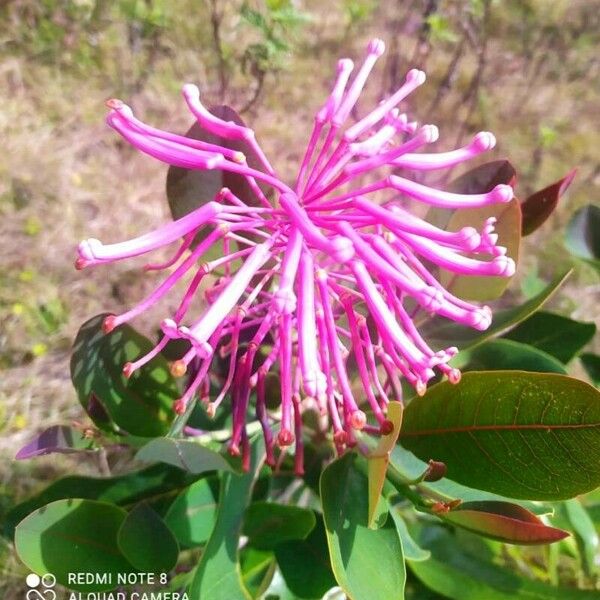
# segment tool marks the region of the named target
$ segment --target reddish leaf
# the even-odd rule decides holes
[[[83,432],[77,430],[67,426],[58,425],[49,428],[37,435],[16,453],[15,459],[21,460],[54,453],[71,453],[89,450],[95,450],[96,446],[93,439],[86,437]]]
[[[566,176],[545,188],[534,193],[521,203],[521,208],[523,217],[522,226],[522,234],[525,236],[530,234],[541,226],[555,209],[561,196],[562,196],[573,180],[576,174],[576,169],[572,169]]]
[[[448,187],[449,191],[466,194],[484,193],[493,189],[496,185],[503,184],[507,184],[514,186],[516,182],[516,171],[510,162],[506,160],[497,160],[482,164],[466,172],[451,182]]]
[[[537,516],[519,505],[501,501],[481,501],[477,502],[467,502],[448,512],[439,516],[446,521],[473,532],[502,542],[525,545],[546,544],[561,540],[570,535],[566,531],[545,525]]]

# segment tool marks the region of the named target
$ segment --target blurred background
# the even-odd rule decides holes
[[[551,277],[574,265],[574,273],[552,302],[551,309],[579,320],[599,322],[600,281],[596,270],[564,250],[564,227],[578,207],[598,201],[600,190],[600,152],[597,147],[600,109],[600,0],[263,0],[0,0],[0,373],[0,513],[61,474],[74,471],[105,475],[107,467],[95,458],[12,462],[16,450],[41,426],[81,419],[82,412],[70,384],[68,364],[72,340],[81,322],[101,311],[117,312],[139,300],[157,281],[128,263],[81,273],[72,268],[78,240],[91,236],[111,242],[139,235],[170,217],[165,198],[166,166],[131,150],[104,123],[106,99],[121,97],[147,122],[175,132],[186,132],[192,121],[180,95],[181,84],[192,81],[200,86],[205,104],[230,104],[256,129],[260,141],[280,172],[291,178],[301,158],[315,111],[328,93],[338,57],[360,58],[370,37],[383,37],[388,48],[369,83],[368,96],[375,101],[400,86],[409,67],[425,69],[429,82],[411,97],[410,117],[441,127],[437,151],[453,149],[481,128],[495,132],[499,143],[491,158],[508,158],[518,168],[517,194],[523,198],[578,168],[577,176],[550,220],[524,242],[519,271],[502,303],[511,304],[536,294]],[[0,543],[0,586],[7,599],[12,581],[21,586],[23,571],[6,540]]]

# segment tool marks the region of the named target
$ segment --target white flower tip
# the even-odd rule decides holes
[[[492,197],[496,202],[505,203],[510,202],[514,196],[513,190],[511,186],[506,184],[498,184],[490,193]]]
[[[198,98],[199,98],[200,94],[200,91],[198,87],[194,84],[189,83],[184,85],[182,88],[182,92],[185,97]]]
[[[102,243],[98,240],[94,238],[90,238],[82,241],[78,246],[78,253],[80,257],[88,261],[92,261],[96,259],[98,252],[102,247]]]
[[[496,143],[496,139],[494,135],[490,132],[483,131],[478,133],[473,139],[471,143],[473,149],[479,152],[483,152],[488,151],[495,147]]]
[[[374,38],[369,42],[368,49],[369,54],[372,54],[378,57],[382,55],[385,51],[385,44],[382,40],[378,38]]]
[[[406,82],[411,83],[417,85],[421,85],[425,82],[426,78],[426,74],[422,71],[417,69],[412,69],[407,72],[406,78]]]
[[[492,319],[491,310],[487,305],[476,310],[471,312],[469,316],[469,324],[474,328],[481,331],[488,329],[491,324]]]
[[[505,255],[499,255],[494,258],[493,261],[495,269],[497,275],[505,277],[509,277],[513,276],[516,270],[516,266],[514,261],[509,257]]]
[[[297,303],[297,299],[292,289],[288,288],[280,289],[275,292],[272,303],[275,311],[280,314],[291,314],[295,311]]]
[[[477,230],[473,227],[465,227],[460,230],[460,238],[466,249],[470,251],[474,251],[480,246],[481,242],[481,237]]]
[[[350,239],[343,236],[336,236],[331,240],[331,244],[333,249],[333,258],[338,262],[342,263],[348,261],[352,259],[354,255],[354,247]]]
[[[170,339],[174,339],[178,337],[178,328],[176,323],[173,319],[165,318],[161,323],[161,329],[164,334]]]
[[[343,73],[348,73],[352,71],[354,67],[354,63],[351,59],[347,58],[343,58],[338,61],[337,66],[337,74],[339,75]]]
[[[439,128],[435,125],[430,124],[422,126],[422,133],[425,143],[432,143],[438,140],[439,136]]]
[[[105,105],[112,110],[118,110],[122,109],[125,105],[123,101],[119,99],[113,98],[106,100]]]

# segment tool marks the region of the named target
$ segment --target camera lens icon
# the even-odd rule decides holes
[[[33,588],[37,587],[40,583],[41,579],[38,575],[34,573],[29,573],[31,574],[28,574],[25,581],[26,581],[27,586]]]

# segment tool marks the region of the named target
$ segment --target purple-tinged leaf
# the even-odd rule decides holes
[[[530,234],[540,227],[548,218],[555,209],[559,200],[574,179],[577,170],[573,169],[563,178],[529,196],[527,199],[522,202],[521,207],[523,217],[522,224],[522,235],[526,236]]]
[[[97,448],[93,439],[86,437],[84,433],[71,427],[58,425],[50,427],[39,434],[17,452],[15,459],[20,460],[27,459],[43,455],[55,453],[71,453],[94,450]]]
[[[444,514],[439,514],[440,518],[450,523],[486,537],[507,543],[530,545],[551,543],[563,539],[570,534],[566,531],[545,525],[538,517],[521,506],[507,502],[495,501],[465,502],[456,508]]]
[[[513,186],[516,182],[516,171],[512,164],[507,160],[498,160],[485,163],[474,168],[461,175],[449,184],[448,190],[457,193],[467,194],[484,193],[489,191],[499,184],[507,184]]]

